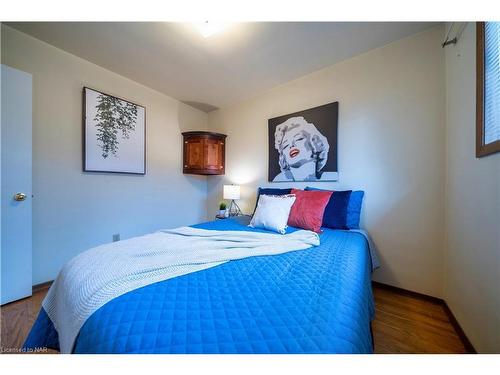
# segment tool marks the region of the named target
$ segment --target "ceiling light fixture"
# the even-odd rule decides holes
[[[226,29],[230,24],[229,23],[215,22],[210,22],[206,21],[202,23],[197,23],[193,24],[195,28],[199,31],[204,38],[207,38]]]

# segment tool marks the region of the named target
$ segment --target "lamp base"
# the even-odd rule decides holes
[[[236,202],[234,201],[236,200],[231,200],[229,207],[229,217],[239,216],[243,215],[243,214],[240,208]]]

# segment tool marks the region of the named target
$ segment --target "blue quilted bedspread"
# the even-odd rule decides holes
[[[84,324],[75,343],[74,353],[372,353],[370,323],[375,313],[371,287],[371,263],[367,241],[361,233],[326,229],[320,236],[321,245],[310,249],[273,256],[253,257],[229,262],[222,265],[140,288],[113,299],[95,312]],[[25,348],[46,347],[59,349],[57,333],[43,308],[25,343]],[[221,220],[195,225],[200,228],[222,230],[252,230],[241,220]]]

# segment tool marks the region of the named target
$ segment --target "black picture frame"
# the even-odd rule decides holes
[[[309,182],[338,181],[338,161],[337,156],[338,120],[339,102],[337,101],[316,107],[269,119],[268,124],[269,159],[268,172],[268,182]],[[315,146],[309,141],[302,153],[298,152],[299,157],[307,155],[305,164],[295,168],[289,164],[295,156],[287,157],[282,146],[288,146],[285,134],[300,131],[307,135],[308,139],[314,141]],[[304,170],[304,168],[313,170],[310,174],[297,173],[300,169]],[[278,126],[285,130],[276,132]],[[309,166],[310,161],[315,168]],[[320,152],[321,145],[323,145],[322,151]]]
[[[120,97],[112,95],[90,87],[84,86],[82,90],[82,168],[84,172],[107,173],[133,175],[146,175],[146,156],[147,152],[146,139],[146,129],[147,125],[146,116],[146,108],[141,105]],[[142,147],[142,152],[137,152],[136,156],[142,159],[137,165],[141,169],[133,170],[118,170],[115,168],[96,168],[95,162],[89,163],[89,147],[87,142],[91,136],[96,135],[87,128],[91,126],[96,127],[94,123],[95,119],[91,120],[92,116],[89,116],[87,104],[88,100],[87,96],[90,91],[107,98],[115,103],[119,101],[121,105],[121,112],[126,112],[126,109],[136,108],[142,122],[143,131],[134,131],[133,135],[143,139],[140,143]],[[127,137],[122,137],[121,141],[130,139],[130,131]],[[99,141],[96,139],[90,140],[98,144]],[[115,139],[115,148],[117,148],[116,143],[120,143]],[[122,103],[125,103],[125,110]],[[95,154],[95,150],[91,151]],[[135,121],[134,126],[137,124]],[[124,116],[119,117],[123,118]]]

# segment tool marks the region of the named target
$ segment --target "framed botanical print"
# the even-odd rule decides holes
[[[83,91],[83,170],[87,172],[98,172],[140,174],[144,175],[146,171],[146,112],[144,107],[126,100],[85,87]]]
[[[337,154],[338,102],[334,102],[317,107],[274,118],[268,120],[269,132],[269,171],[268,178],[269,182],[314,181],[338,181]]]

